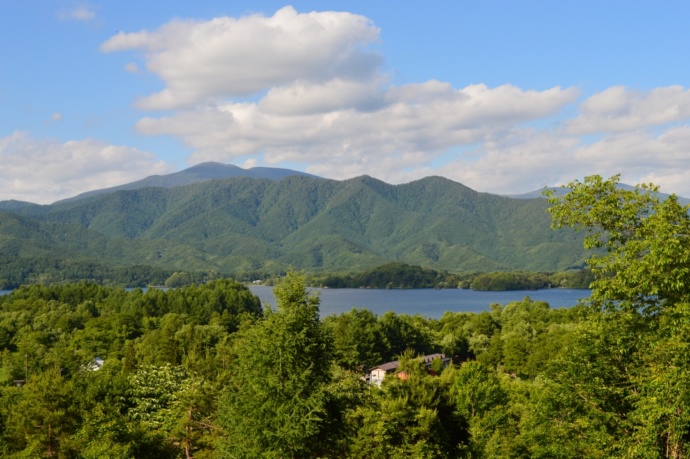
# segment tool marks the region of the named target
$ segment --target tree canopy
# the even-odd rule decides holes
[[[592,302],[598,306],[609,308],[633,308],[653,313],[663,306],[690,302],[690,217],[687,206],[680,205],[675,194],[661,201],[658,192],[658,187],[651,184],[643,184],[631,190],[619,187],[619,175],[606,180],[598,176],[590,176],[581,181],[571,182],[567,187],[570,191],[561,198],[549,193],[554,228],[569,226],[579,230],[586,230],[585,247],[589,249],[603,249],[590,257],[588,262],[597,277],[592,284]]]

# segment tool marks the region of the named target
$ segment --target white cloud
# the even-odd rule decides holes
[[[473,85],[458,91],[446,84],[433,82],[410,85],[371,95],[378,102],[367,108],[366,97],[354,97],[355,103],[340,101],[339,94],[347,91],[340,85],[315,87],[317,97],[308,93],[313,87],[301,86],[298,98],[288,90],[278,89],[257,103],[226,103],[180,112],[170,117],[141,119],[137,125],[138,132],[149,135],[171,135],[180,137],[196,151],[189,162],[213,161],[230,161],[243,156],[262,153],[265,162],[274,164],[285,161],[315,163],[330,162],[334,171],[342,171],[334,178],[343,178],[344,165],[351,162],[366,165],[385,155],[396,155],[403,159],[397,162],[397,168],[416,166],[437,156],[453,146],[472,144],[481,140],[489,133],[505,129],[517,124],[551,115],[576,98],[576,92],[571,89],[554,88],[543,91],[525,91],[510,85],[491,89],[483,85]],[[323,99],[342,102],[333,106],[317,102]],[[360,87],[346,87],[356,93]],[[294,106],[289,103],[294,96]]]
[[[531,129],[517,129],[504,136],[487,138],[471,156],[450,162],[440,168],[415,171],[414,178],[432,174],[443,175],[478,190],[504,194],[511,194],[533,191],[542,187],[564,184],[587,175],[597,174],[607,177],[620,173],[624,183],[636,184],[650,181],[660,186],[664,192],[690,197],[690,170],[687,166],[690,155],[690,126],[686,125],[669,129],[658,136],[644,130],[606,136],[591,144],[586,144],[578,137],[557,130],[549,131],[538,131]]]
[[[527,192],[543,187],[571,181],[587,170],[597,173],[586,165],[574,161],[572,157],[579,144],[579,139],[556,132],[544,132],[533,129],[513,129],[487,136],[472,152],[465,156],[449,162],[441,167],[430,169],[427,173],[443,175],[476,190],[503,194]]]
[[[91,139],[63,142],[52,140],[37,140],[22,132],[15,132],[10,135],[0,139],[0,161],[3,165],[0,175],[0,186],[3,191],[3,199],[14,199],[38,203],[48,203],[73,196],[86,191],[119,185],[143,178],[149,175],[171,172],[166,164],[156,159],[149,153],[130,147],[110,145]]]
[[[680,86],[671,86],[656,88],[648,92],[643,92],[619,86],[614,86],[591,96],[580,105],[581,114],[568,123],[570,132],[574,134],[584,134],[602,132],[620,132],[681,121],[690,120],[690,91]]]
[[[241,166],[239,166],[245,169],[250,169],[256,167],[257,167],[257,160],[254,158],[250,158],[246,160],[245,160]]]
[[[95,10],[93,6],[89,4],[80,4],[72,8],[67,9],[63,9],[58,12],[58,18],[62,20],[70,20],[83,21],[85,22],[90,21],[96,18],[96,14]]]
[[[221,17],[208,21],[173,21],[152,32],[119,33],[102,44],[101,50],[105,52],[140,49],[146,53],[148,70],[158,75],[166,84],[166,88],[137,102],[141,108],[154,110],[183,108],[206,102],[214,98],[252,95],[278,85],[305,84],[323,84],[333,80],[366,80],[374,77],[382,58],[365,47],[377,41],[379,32],[366,17],[349,13],[329,12],[298,13],[290,6],[278,10],[272,17],[253,15],[240,18]]]
[[[350,80],[333,79],[322,84],[313,84],[300,81],[287,86],[273,87],[260,102],[259,108],[263,112],[278,115],[304,115],[333,112],[337,110],[360,109],[367,110],[378,106],[383,102],[380,86],[375,79],[362,82]]]

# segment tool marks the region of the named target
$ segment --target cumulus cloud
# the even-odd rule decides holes
[[[334,79],[321,84],[316,84],[299,81],[289,85],[271,88],[266,96],[261,100],[259,108],[263,112],[278,115],[303,115],[323,113],[327,113],[338,110],[358,109],[367,110],[377,107],[383,102],[380,88],[373,80],[364,82],[338,79]]]
[[[91,139],[63,142],[52,140],[38,140],[23,132],[16,132],[0,139],[0,161],[3,165],[0,175],[0,186],[3,190],[3,199],[13,199],[39,203],[48,203],[73,196],[86,191],[114,186],[137,180],[149,175],[171,172],[164,162],[157,160],[149,153],[130,147],[110,145]]]
[[[148,70],[159,76],[167,86],[162,91],[139,100],[138,104],[142,109],[159,110],[178,109],[206,102],[217,97],[231,97],[252,95],[276,86],[295,84],[322,84],[335,79],[360,81],[374,78],[381,61],[381,56],[367,48],[378,39],[379,31],[366,17],[344,12],[326,12],[298,13],[290,6],[278,10],[272,17],[253,15],[240,18],[222,17],[207,21],[173,21],[156,30],[117,34],[101,45],[103,53],[133,49],[141,50],[146,54]]]
[[[690,119],[690,91],[680,86],[672,86],[656,88],[647,92],[643,92],[619,86],[614,86],[591,96],[580,105],[581,114],[568,123],[570,132],[574,134],[585,134],[603,132],[617,132],[628,131],[650,126],[661,125]]]
[[[662,191],[690,197],[690,170],[686,166],[690,149],[690,126],[685,125],[672,128],[657,135],[645,130],[608,135],[592,143],[586,143],[579,137],[557,130],[516,129],[505,135],[495,136],[485,139],[471,155],[448,163],[439,168],[426,168],[423,175],[439,174],[460,182],[475,189],[502,194],[513,194],[533,191],[544,186],[560,185],[588,175],[597,174],[607,177],[620,173],[624,183],[633,184],[652,182],[660,186]],[[413,178],[421,178],[416,170]]]
[[[472,150],[464,155],[455,159],[449,158],[442,166],[426,170],[425,175],[433,174],[442,175],[477,190],[501,194],[513,194],[533,191],[542,187],[568,182],[576,178],[586,171],[596,172],[586,165],[573,160],[574,151],[580,146],[578,138],[551,131],[546,132],[528,128],[517,128],[490,134]]]
[[[331,88],[322,86],[315,89],[317,96],[311,96],[305,86],[300,87],[299,97],[286,90],[282,93],[270,93],[257,103],[228,103],[202,107],[161,118],[144,118],[137,123],[138,132],[149,135],[173,135],[181,138],[196,151],[189,162],[213,161],[230,161],[238,157],[261,153],[266,163],[277,163],[285,161],[318,162],[327,159],[339,170],[346,171],[341,163],[351,162],[366,165],[368,161],[386,155],[398,155],[405,160],[398,162],[398,167],[416,166],[440,154],[454,145],[471,144],[481,140],[488,134],[518,124],[554,114],[577,97],[573,89],[554,88],[543,91],[525,91],[509,85],[491,89],[483,85],[473,85],[457,91],[445,83],[433,82],[396,87],[371,97],[353,98],[356,102],[331,105],[320,100],[339,101],[338,94],[346,91],[339,83]],[[354,94],[361,88],[348,87]],[[334,97],[326,97],[331,90]]]

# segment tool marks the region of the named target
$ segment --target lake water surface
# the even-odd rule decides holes
[[[490,310],[490,304],[495,303],[505,304],[523,299],[527,296],[536,301],[545,301],[553,308],[576,306],[578,299],[590,297],[590,290],[568,289],[548,289],[532,291],[516,291],[490,292],[459,289],[445,289],[441,290],[427,289],[390,289],[311,289],[320,295],[321,303],[320,308],[322,316],[344,313],[355,307],[368,309],[380,316],[389,310],[399,314],[418,314],[433,318],[440,318],[445,311],[460,312],[480,312]],[[260,298],[262,302],[275,307],[276,303],[272,287],[260,286],[249,286],[250,290]],[[0,291],[0,295],[11,293],[11,291]]]
[[[578,304],[578,299],[589,297],[591,291],[586,289],[548,289],[532,291],[514,291],[492,292],[457,289],[444,289],[440,290],[426,289],[311,289],[319,293],[321,301],[320,309],[322,316],[347,312],[354,307],[368,309],[378,315],[391,311],[401,314],[418,314],[433,318],[440,318],[445,311],[460,312],[478,312],[490,310],[490,304],[495,303],[505,304],[523,299],[527,296],[536,301],[546,301],[552,308],[569,307]],[[249,286],[250,290],[260,298],[262,302],[275,306],[276,304],[272,287],[258,286]]]

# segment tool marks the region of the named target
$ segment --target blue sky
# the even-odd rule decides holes
[[[149,175],[168,173],[205,161],[299,169],[337,180],[367,174],[394,184],[432,175],[441,175],[481,191],[506,194],[525,192],[594,174],[609,176],[621,172],[624,183],[655,182],[665,191],[690,196],[690,104],[688,61],[690,3],[684,2],[527,1],[439,2],[257,2],[199,1],[102,2],[22,0],[1,3],[0,12],[0,198],[48,203],[89,190],[130,182]]]

